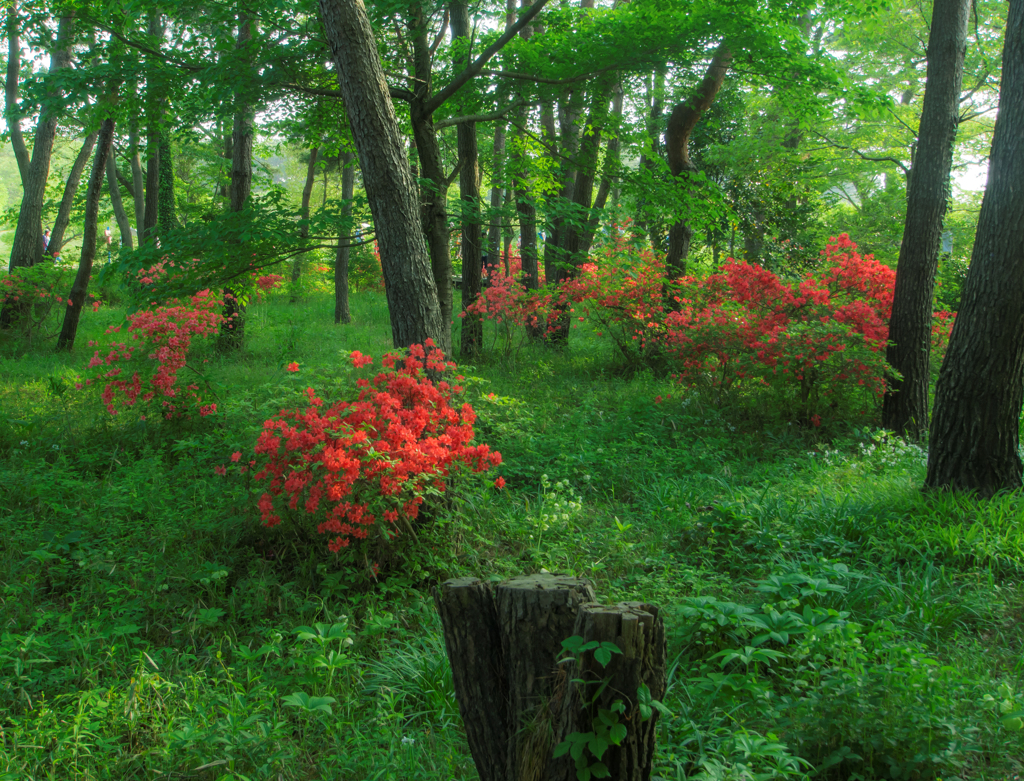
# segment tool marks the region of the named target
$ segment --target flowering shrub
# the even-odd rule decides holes
[[[9,274],[0,278],[0,309],[9,305],[23,305],[23,315],[18,318],[20,329],[29,336],[42,325],[54,314],[62,315],[63,308],[71,305],[69,293],[74,277],[74,271],[51,262],[42,262],[30,267],[17,267]],[[88,293],[85,304],[97,312],[100,307],[100,298]]]
[[[858,397],[867,405],[884,392],[885,351],[896,273],[870,256],[861,256],[847,234],[832,239],[822,254],[823,271],[789,282],[762,267],[730,259],[719,271],[704,278],[685,277],[666,284],[663,263],[649,254],[610,247],[603,263],[584,265],[578,278],[565,284],[564,293],[598,319],[625,355],[642,362],[658,361],[686,385],[710,385],[722,392],[736,388],[777,390],[798,407],[796,413],[817,426],[825,403],[832,408]],[[943,332],[948,340],[947,313],[936,314],[935,347],[944,350]],[[672,307],[666,306],[666,290]]]
[[[128,340],[112,341],[101,350],[96,349],[87,369],[96,371],[76,387],[102,386],[101,398],[110,414],[116,415],[118,410],[135,406],[139,401],[156,403],[167,419],[183,413],[188,408],[195,408],[202,417],[216,412],[216,404],[205,402],[196,383],[185,385],[178,372],[187,367],[187,359],[195,339],[214,336],[225,318],[219,313],[223,302],[209,291],[201,291],[184,303],[173,301],[166,305],[136,312],[128,317]],[[120,325],[107,328],[107,335],[121,332]],[[99,342],[90,341],[90,346],[99,347]]]
[[[426,346],[414,345],[405,356],[389,353],[382,360],[383,370],[371,378],[357,379],[358,395],[354,401],[342,400],[326,404],[311,387],[306,392],[308,406],[304,409],[286,409],[266,422],[255,446],[256,468],[254,479],[265,487],[259,501],[262,522],[269,528],[280,523],[284,515],[313,520],[318,533],[329,537],[328,547],[335,553],[371,535],[385,545],[403,529],[411,530],[428,495],[442,495],[452,474],[463,467],[479,473],[501,462],[501,456],[485,444],[473,445],[475,413],[468,403],[456,409],[453,398],[463,390],[445,380],[434,381],[427,373],[438,377],[454,368],[428,339]],[[350,359],[356,369],[372,364],[372,358],[353,351]]]

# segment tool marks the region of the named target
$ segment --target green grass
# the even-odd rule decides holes
[[[290,305],[282,294],[250,309],[246,350],[228,358],[207,350],[195,359],[217,392],[217,417],[175,424],[114,418],[74,386],[100,333],[125,315],[115,307],[86,315],[75,355],[58,357],[45,342],[0,344],[0,779],[474,779],[428,587],[451,575],[508,576],[545,569],[592,577],[601,599],[644,599],[665,608],[672,673],[658,759],[662,779],[886,778],[1008,779],[1024,770],[1021,722],[1001,717],[1023,709],[1024,501],[1013,495],[982,502],[955,495],[921,493],[924,452],[862,427],[807,429],[775,419],[740,399],[721,409],[697,394],[654,403],[674,390],[667,379],[625,371],[604,342],[583,325],[564,354],[528,345],[461,365],[478,418],[477,436],[504,454],[505,490],[456,491],[445,511],[377,582],[341,565],[315,541],[260,527],[250,484],[213,474],[235,449],[250,452],[262,422],[307,383],[329,398],[338,389],[345,354],[354,348],[377,357],[391,345],[383,296],[353,295],[353,325],[334,326],[328,296]],[[786,639],[757,640],[770,624]],[[747,647],[778,651],[777,659],[750,653]],[[297,378],[283,370],[293,360],[302,366]]]

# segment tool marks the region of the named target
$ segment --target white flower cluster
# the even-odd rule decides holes
[[[567,480],[562,480],[552,483],[546,473],[541,478],[541,500],[539,506],[539,512],[535,522],[540,531],[545,531],[557,524],[570,522],[582,509],[582,497],[574,491]]]

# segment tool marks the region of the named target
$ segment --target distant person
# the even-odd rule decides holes
[[[49,243],[51,232],[48,228],[44,233],[42,239],[43,251],[46,251]]]
[[[104,231],[104,235],[105,241],[109,249],[111,243],[112,235],[111,229],[108,225]]]

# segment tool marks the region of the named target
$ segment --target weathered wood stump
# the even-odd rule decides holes
[[[665,636],[656,607],[630,602],[613,607],[597,606],[592,586],[583,579],[546,574],[520,577],[494,585],[470,577],[449,580],[433,593],[442,622],[458,702],[481,781],[576,781],[575,764],[567,757],[552,759],[552,750],[573,732],[589,732],[599,708],[609,708],[617,698],[626,707],[621,719],[629,731],[619,746],[612,746],[602,758],[615,780],[644,781],[650,778],[656,718],[640,719],[637,689],[645,683],[656,700],[665,692]],[[573,663],[558,664],[564,640],[575,634],[587,640],[614,642],[621,651],[605,669],[586,651]],[[610,683],[593,703],[597,684],[606,678]]]

